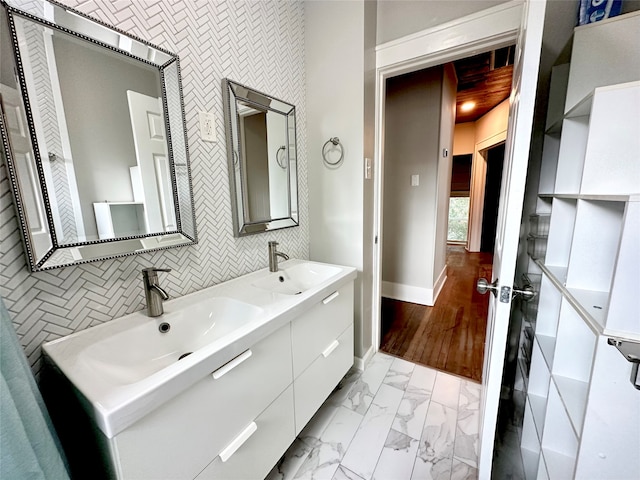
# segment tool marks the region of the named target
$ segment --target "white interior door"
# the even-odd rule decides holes
[[[143,191],[133,195],[144,198],[145,216],[147,223],[147,232],[152,233],[177,230],[169,163],[162,104],[160,99],[131,91],[127,91],[129,107],[140,179]]]
[[[17,90],[4,84],[0,84],[0,95],[4,109],[4,116],[11,140],[11,145],[17,172],[20,179],[21,193],[23,204],[28,221],[30,235],[36,261],[40,260],[44,254],[51,250],[52,246],[38,174],[29,136],[29,131],[24,112],[22,98]]]
[[[490,297],[484,358],[480,430],[479,479],[489,479],[491,475],[492,457],[503,371],[503,366],[509,323],[512,292],[518,251],[519,236],[533,119],[546,1],[530,1],[525,4],[524,21],[517,44],[506,147],[494,255],[492,281],[497,283],[495,294]]]

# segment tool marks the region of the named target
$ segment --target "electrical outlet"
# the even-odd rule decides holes
[[[215,119],[213,113],[200,111],[199,114],[200,134],[203,141],[212,142],[216,142]]]

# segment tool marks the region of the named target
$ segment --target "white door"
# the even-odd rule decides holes
[[[129,107],[138,167],[139,178],[131,181],[134,185],[134,197],[143,199],[148,233],[154,233],[177,230],[168,155],[168,151],[162,104],[160,98],[153,97],[131,91],[127,91]],[[136,185],[142,185],[142,192],[135,192]]]
[[[36,262],[40,260],[52,247],[39,178],[29,136],[29,131],[24,112],[22,98],[17,90],[4,84],[0,84],[0,96],[7,128],[10,134],[11,144],[17,174],[20,181],[22,202],[28,222],[28,228],[32,243],[32,247]]]
[[[496,295],[490,295],[489,309],[484,357],[480,430],[479,479],[487,479],[491,477],[492,458],[509,322],[512,291],[518,252],[519,236],[531,136],[546,2],[542,1],[530,1],[525,4],[524,25],[517,44],[506,147],[494,255],[492,281],[497,282]]]

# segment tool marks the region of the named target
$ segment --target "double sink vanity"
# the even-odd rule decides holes
[[[163,315],[153,318],[141,311],[45,344],[46,367],[42,387],[75,473],[90,477],[150,479],[263,478],[284,452],[353,364],[353,285],[356,269],[293,259],[281,264],[280,270],[272,273],[265,269],[165,303]]]

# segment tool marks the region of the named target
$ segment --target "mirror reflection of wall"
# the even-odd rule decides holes
[[[129,168],[137,165],[136,152],[130,119],[127,89],[157,98],[161,95],[158,71],[153,67],[133,60],[124,62],[121,57],[103,48],[89,48],[78,39],[56,32],[53,40],[59,81],[79,195],[86,238],[98,239],[96,222],[92,205],[97,202],[134,202],[134,197]]]

